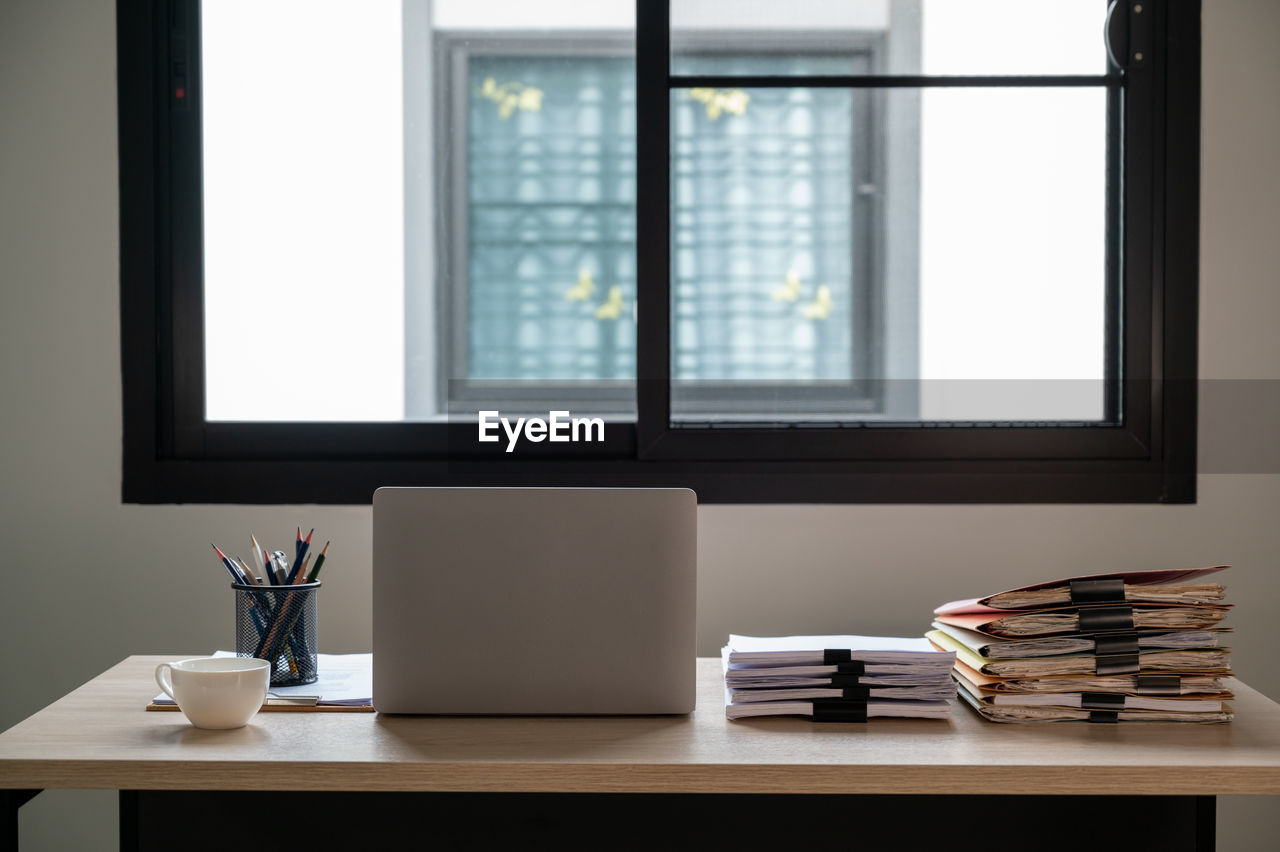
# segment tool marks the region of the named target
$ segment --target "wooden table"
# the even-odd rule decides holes
[[[744,836],[753,837],[779,819],[808,822],[833,812],[862,822],[858,837],[868,838],[866,824],[897,813],[919,828],[918,809],[928,805],[932,837],[991,797],[1020,796],[1017,812],[1064,821],[1105,827],[1110,837],[1141,820],[1138,837],[1152,840],[1150,820],[1177,821],[1176,833],[1193,841],[1162,848],[1212,848],[1213,797],[1219,794],[1280,794],[1280,706],[1240,683],[1235,684],[1237,721],[1229,725],[1097,724],[996,725],[957,704],[949,722],[874,719],[868,724],[816,724],[796,718],[726,722],[718,659],[699,660],[698,710],[686,717],[546,717],[522,718],[400,717],[377,714],[261,713],[245,728],[220,733],[195,729],[178,713],[143,712],[155,689],[151,670],[168,657],[135,655],[0,735],[0,786],[7,801],[0,850],[16,847],[16,810],[30,791],[53,788],[102,788],[122,790],[122,848],[160,848],[148,842],[163,829],[163,813],[203,791],[226,791],[255,804],[254,812],[294,808],[291,796],[304,796],[311,819],[323,822],[318,791],[332,791],[343,803],[380,801],[381,797],[350,797],[351,792],[419,794],[412,808],[433,807],[489,824],[497,813],[529,810],[515,817],[517,835],[564,802],[575,826],[596,812],[607,827],[641,801],[647,814],[661,816],[664,808],[725,806],[724,819],[740,814],[763,823]],[[968,797],[953,804],[957,816],[947,816],[947,801],[958,794]],[[638,826],[613,839],[622,843]]]

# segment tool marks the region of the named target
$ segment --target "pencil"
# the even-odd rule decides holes
[[[314,565],[311,570],[310,574],[306,578],[306,582],[310,583],[316,579],[325,560],[330,542],[327,541],[318,556]]]
[[[235,560],[243,570],[244,574],[251,580],[253,584],[262,585],[263,581],[251,568],[244,560],[235,556]]]
[[[243,577],[238,569],[235,565],[215,544],[211,544],[220,561],[231,575],[236,583],[242,585],[248,585],[247,578]]]
[[[285,581],[287,585],[292,585],[299,581],[299,578],[305,578],[305,570],[303,566],[303,561],[309,550],[312,536],[314,532],[314,528],[309,532],[305,539],[301,538],[300,527],[298,531],[299,536],[299,540],[296,547],[294,566],[288,575]]]
[[[256,554],[258,561],[264,566],[263,571],[264,577],[268,585],[273,585],[276,583],[273,566],[268,551],[259,544],[260,552]]]
[[[306,573],[307,565],[310,560],[310,554],[307,554],[297,568],[297,572],[292,584],[295,585],[304,583],[306,580]]]
[[[264,565],[262,556],[265,551],[258,543],[255,536],[251,534],[250,539],[251,543],[251,547],[259,573],[265,574],[266,568]]]

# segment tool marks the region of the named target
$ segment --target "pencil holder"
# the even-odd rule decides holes
[[[317,681],[317,593],[321,585],[320,581],[292,586],[252,586],[232,584],[236,598],[236,651],[238,656],[262,658],[272,663],[271,686],[280,686],[309,684]]]

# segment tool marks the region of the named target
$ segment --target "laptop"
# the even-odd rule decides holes
[[[373,497],[373,704],[379,712],[409,714],[683,714],[693,710],[695,697],[696,494],[685,489],[558,488],[378,488]]]

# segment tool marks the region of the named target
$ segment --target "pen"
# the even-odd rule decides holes
[[[286,580],[288,564],[284,552],[278,550],[271,553],[271,559],[274,567],[275,583],[278,585],[288,585]]]
[[[312,582],[316,579],[325,560],[330,542],[327,541],[318,556],[315,563],[306,579],[308,583]]]

